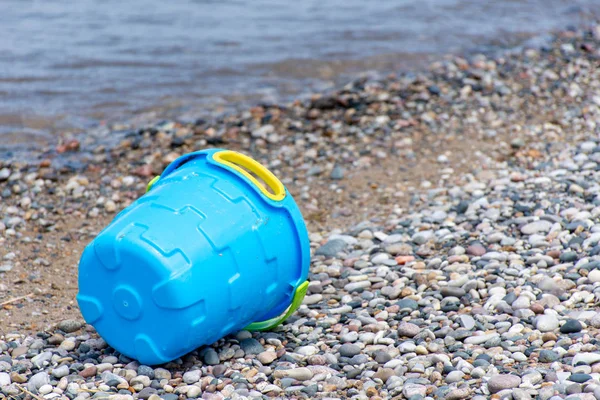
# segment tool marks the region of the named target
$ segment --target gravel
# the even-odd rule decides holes
[[[359,80],[332,95],[323,95],[288,107],[262,106],[210,127],[204,121],[189,125],[166,122],[134,133],[114,149],[98,151],[84,172],[55,167],[0,164],[2,266],[0,295],[13,299],[24,283],[38,289],[3,308],[0,365],[1,394],[24,400],[30,397],[24,389],[43,399],[143,399],[348,398],[472,399],[501,398],[592,398],[600,386],[600,147],[597,124],[600,119],[598,56],[600,29],[593,32],[573,31],[560,33],[549,48],[493,58],[479,55],[467,60],[455,57],[433,64],[427,74]],[[52,287],[71,280],[74,263],[61,269],[56,261],[77,252],[66,245],[87,242],[107,220],[137,196],[151,175],[180,152],[212,143],[250,148],[293,189],[309,223],[312,254],[309,291],[304,303],[292,317],[272,332],[239,332],[161,366],[139,365],[108,346],[91,327],[69,314],[39,327],[27,322],[29,318],[46,321],[60,290]],[[436,179],[404,180],[397,177],[398,169],[431,159],[439,173]],[[360,173],[366,184],[344,198]],[[443,152],[434,142],[454,134]],[[461,163],[461,146],[476,158]],[[70,219],[86,222],[70,230],[64,228]],[[465,135],[474,135],[477,148],[468,148]],[[19,322],[13,316],[26,312],[28,317]]]

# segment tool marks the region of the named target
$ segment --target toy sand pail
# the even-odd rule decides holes
[[[112,347],[127,356],[150,366],[173,360],[203,345],[208,345],[231,333],[241,330],[267,330],[279,324],[297,309],[306,293],[310,254],[307,230],[300,211],[292,197],[280,181],[269,171],[253,159],[237,152],[215,149],[186,154],[170,164],[161,175],[150,182],[147,193],[121,212],[84,250],[79,265],[79,292],[77,299],[83,316]]]

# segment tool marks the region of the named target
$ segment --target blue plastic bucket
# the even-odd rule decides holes
[[[127,356],[149,365],[171,361],[203,345],[210,344],[227,335],[243,329],[266,330],[283,321],[299,306],[306,291],[310,252],[307,230],[299,209],[290,194],[276,177],[255,161],[239,153],[223,150],[205,150],[185,155],[174,161],[148,187],[148,192],[125,209],[84,249],[79,266],[79,292],[77,299],[83,316],[111,346]],[[264,181],[265,185],[258,182],[255,175]]]

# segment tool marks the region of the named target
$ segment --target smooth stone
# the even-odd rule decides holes
[[[582,383],[587,382],[587,381],[592,379],[592,376],[588,374],[578,373],[574,373],[573,375],[572,373],[568,379],[573,382],[580,383]]]
[[[193,384],[199,381],[201,377],[201,370],[190,370],[192,371],[188,371],[183,374],[183,381],[187,384]]]
[[[467,254],[475,256],[483,256],[487,251],[483,245],[479,244],[474,244],[467,247],[466,252]]]
[[[257,355],[257,359],[264,365],[266,365],[271,364],[276,358],[277,360],[277,353],[274,351],[265,351]]]
[[[536,318],[535,324],[536,328],[541,332],[550,332],[556,330],[559,326],[559,322],[556,316],[550,315],[541,315]]]
[[[411,299],[402,299],[395,304],[401,309],[399,310],[408,309],[412,311],[419,309],[418,308],[418,304],[415,300]]]
[[[525,235],[530,235],[542,232],[545,233],[549,231],[552,227],[552,223],[548,221],[544,220],[539,220],[527,224],[521,227],[521,232]]]
[[[53,377],[59,379],[69,374],[69,368],[67,365],[63,365],[54,369],[53,369],[51,373]]]
[[[578,258],[578,256],[576,252],[570,251],[571,252],[566,252],[561,254],[559,258],[560,261],[566,263],[576,261]]]
[[[580,332],[583,328],[582,324],[578,321],[574,319],[568,319],[560,328],[560,332],[565,334],[574,333]]]
[[[489,340],[494,339],[499,337],[499,333],[489,333],[491,334],[478,335],[470,336],[465,339],[464,338],[464,343],[467,344],[479,345],[484,343],[488,341]]]
[[[62,331],[67,333],[71,333],[76,331],[80,329],[82,325],[79,321],[73,320],[64,320],[59,323],[57,327]]]
[[[515,375],[504,374],[502,375],[497,375],[492,377],[488,382],[488,390],[492,393],[496,393],[508,389],[512,389],[518,387],[521,383],[521,378]]]
[[[443,297],[455,297],[459,298],[465,295],[466,294],[465,290],[460,287],[445,286],[440,289],[440,293],[441,293]]]
[[[327,242],[316,250],[314,254],[317,256],[320,255],[327,257],[335,257],[339,253],[345,250],[348,245],[347,242],[341,239],[332,239]]]
[[[299,381],[305,381],[310,380],[313,376],[313,374],[311,370],[305,367],[301,367],[299,368],[295,368],[287,370],[284,370],[284,376],[295,379]]]
[[[409,337],[411,338],[417,335],[421,330],[421,328],[415,324],[407,322],[401,322],[398,326],[398,335],[401,336]]]
[[[431,231],[420,231],[413,235],[412,240],[415,244],[421,245],[426,243],[431,240],[435,237],[434,233]]]
[[[475,319],[469,315],[463,314],[461,314],[459,318],[460,322],[460,323],[465,329],[470,330],[474,328],[475,326]]]
[[[256,339],[252,338],[248,338],[240,341],[240,345],[241,349],[246,353],[244,354],[259,354],[265,350],[263,346]]]
[[[392,377],[396,375],[394,369],[388,368],[380,368],[373,376],[373,378],[375,378],[379,379],[384,382],[384,384]]]
[[[511,306],[514,310],[523,309],[527,309],[530,307],[531,303],[530,298],[526,296],[519,296],[511,305]]]
[[[150,398],[150,396],[157,394],[157,389],[155,389],[151,387],[145,387],[145,388],[141,390],[138,394],[138,397],[141,399],[145,400],[149,398]]]
[[[538,360],[543,363],[551,363],[558,360],[560,358],[558,354],[555,352],[551,350],[543,349],[545,350],[541,350],[539,355]]]
[[[47,372],[43,371],[37,373],[30,378],[27,384],[27,389],[31,392],[35,394],[39,393],[38,392],[38,389],[44,385],[48,384],[50,383],[50,379]]]
[[[41,395],[45,395],[51,392],[52,392],[53,388],[50,384],[45,384],[38,389],[38,393]]]
[[[342,357],[352,357],[358,354],[360,354],[361,350],[361,348],[357,345],[349,343],[344,343],[346,344],[341,345],[338,351]]]
[[[467,388],[463,387],[464,388],[454,389],[448,392],[444,398],[446,400],[461,400],[469,398],[472,396],[472,392],[470,388],[466,387]]]
[[[190,385],[186,393],[186,397],[189,398],[194,398],[198,397],[201,393],[202,389],[200,387],[192,385],[191,387]]]
[[[464,377],[465,374],[461,371],[453,371],[447,374],[445,381],[448,383],[455,383],[461,381]]]
[[[577,365],[581,363],[588,365],[594,364],[600,362],[600,353],[577,353],[574,357],[572,361],[572,365]]]
[[[392,360],[392,356],[387,352],[382,350],[374,352],[374,360],[380,364],[384,364]]]
[[[590,282],[595,283],[596,283],[600,282],[600,269],[595,269],[591,271],[590,271],[587,277]]]
[[[303,346],[296,348],[295,352],[301,355],[305,356],[309,356],[317,354],[320,351],[315,346],[307,345],[308,346]]]
[[[214,349],[210,348],[204,352],[203,357],[204,363],[208,365],[218,365],[220,362],[219,355]]]
[[[52,352],[44,352],[37,355],[31,359],[32,363],[39,369],[40,369],[48,362],[49,362],[52,357]]]

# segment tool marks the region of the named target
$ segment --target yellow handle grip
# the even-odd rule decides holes
[[[253,184],[257,186],[264,195],[274,201],[280,201],[284,199],[286,195],[285,188],[279,179],[269,170],[253,159],[243,154],[233,151],[219,151],[213,155],[213,159],[217,162],[232,168],[243,175],[250,180]],[[260,184],[258,180],[248,171],[250,171],[264,181],[267,186],[272,190],[271,194],[264,185]]]

